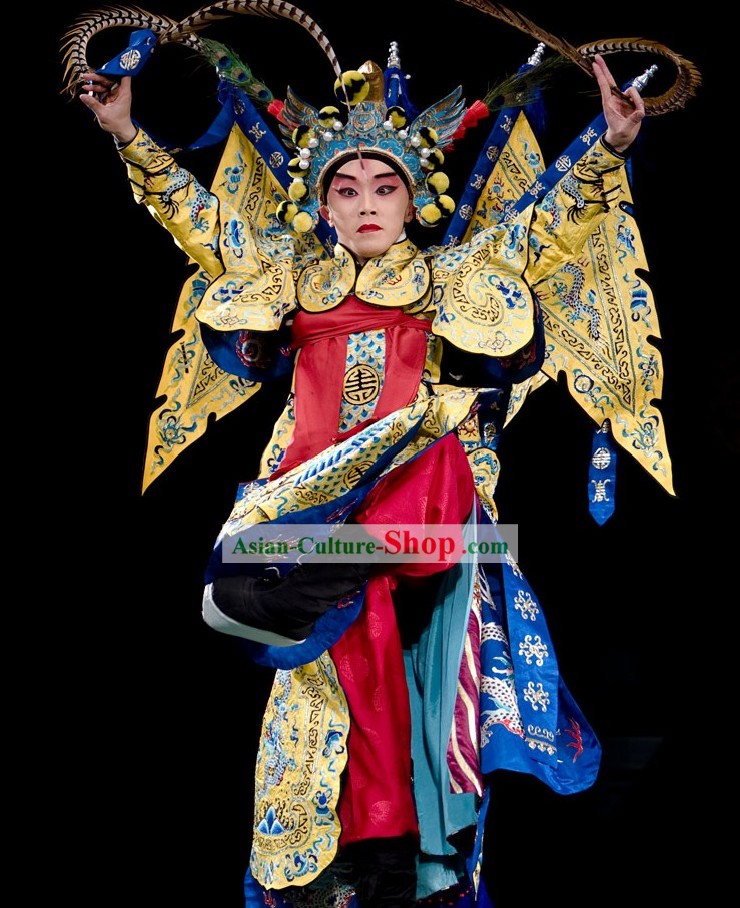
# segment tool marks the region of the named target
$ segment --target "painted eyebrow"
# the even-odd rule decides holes
[[[402,179],[399,174],[392,170],[390,171],[374,175],[373,180],[386,179],[393,177],[397,177],[399,180]],[[358,179],[352,175],[337,172],[334,178],[341,178],[353,181]]]

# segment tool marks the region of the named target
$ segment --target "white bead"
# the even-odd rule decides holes
[[[307,148],[301,148],[299,151],[299,157],[303,159],[307,159],[309,158],[311,153],[309,149]]]
[[[309,161],[305,159],[301,159],[299,162],[299,168],[303,170],[305,170],[309,169],[310,165]]]

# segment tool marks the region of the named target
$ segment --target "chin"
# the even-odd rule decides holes
[[[359,238],[352,244],[354,253],[366,259],[378,257],[385,253],[389,248],[391,244],[380,231],[378,233]]]

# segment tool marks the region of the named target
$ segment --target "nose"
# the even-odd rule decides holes
[[[361,200],[360,215],[366,216],[367,215],[375,215],[377,211],[375,205],[373,193],[369,188],[364,188],[362,191]]]

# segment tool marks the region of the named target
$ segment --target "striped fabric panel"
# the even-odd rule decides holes
[[[479,574],[476,577],[465,645],[459,673],[453,726],[447,750],[447,761],[450,774],[451,791],[456,793],[473,792],[482,797],[483,792],[479,753],[480,682],[481,676],[480,656],[481,622],[481,592]]]

